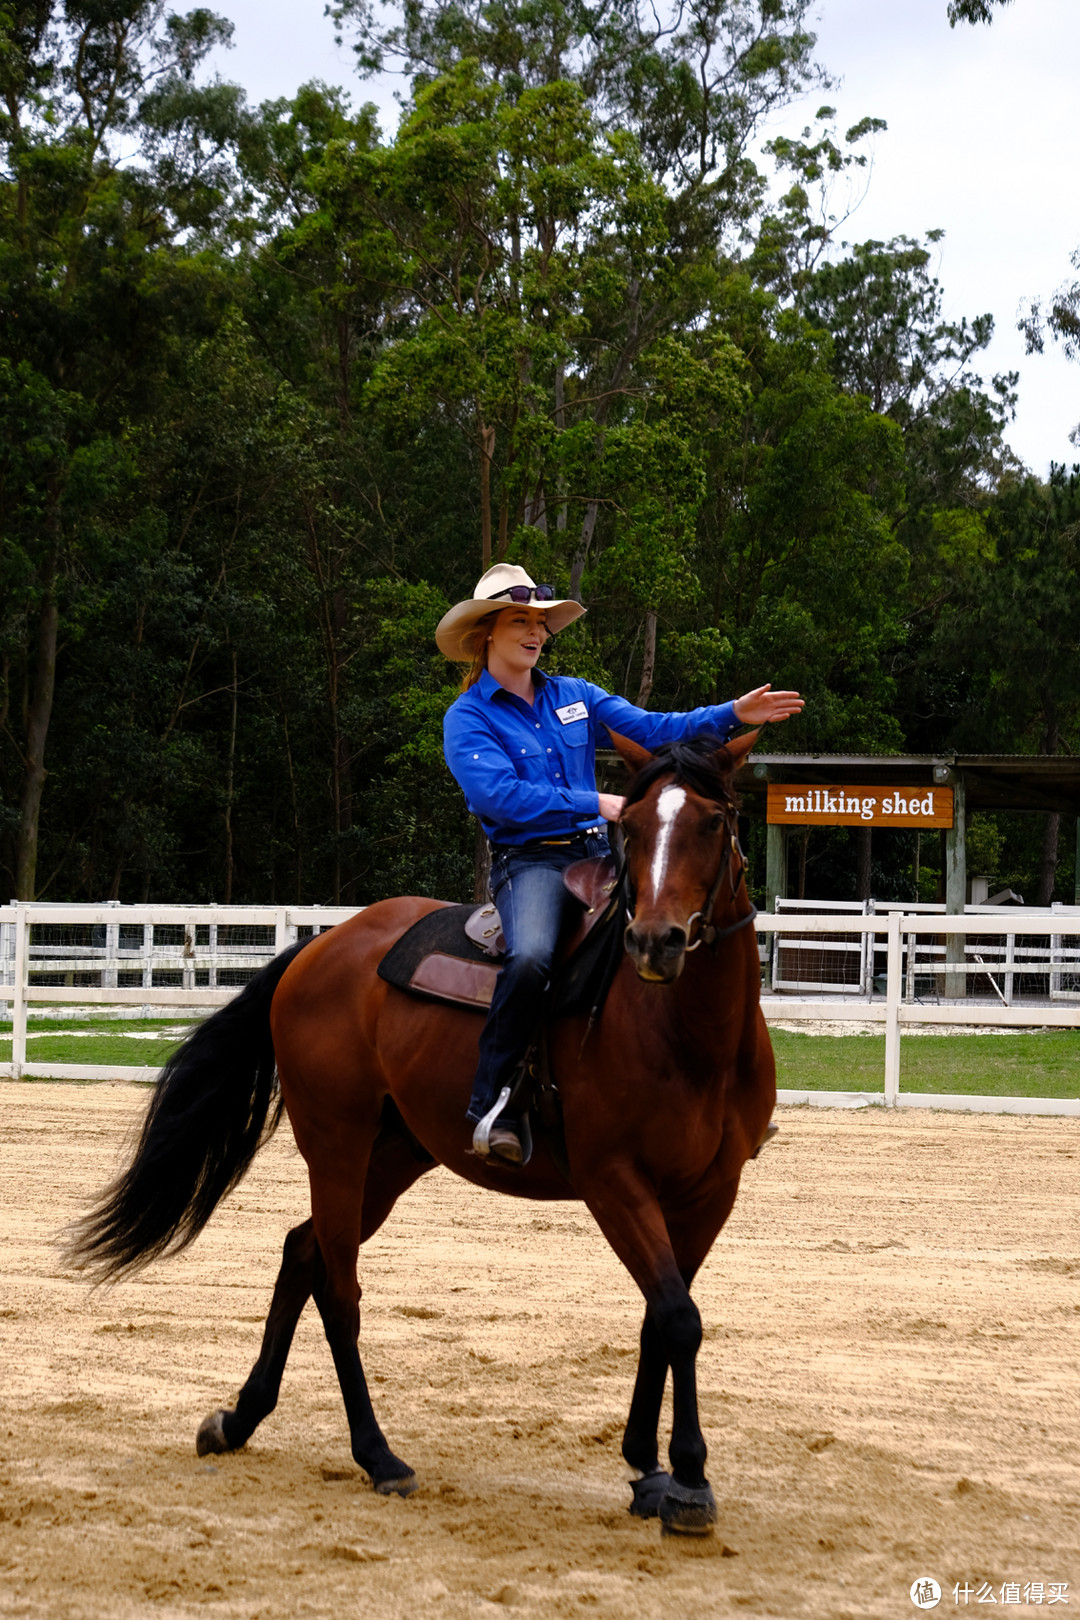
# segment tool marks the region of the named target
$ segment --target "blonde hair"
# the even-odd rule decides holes
[[[460,638],[461,658],[463,662],[468,661],[468,666],[462,675],[461,692],[465,692],[478,682],[487,666],[488,656],[489,633],[498,615],[497,609],[481,618]]]

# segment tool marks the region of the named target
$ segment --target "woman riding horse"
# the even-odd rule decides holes
[[[155,1088],[134,1157],[74,1232],[69,1256],[105,1281],[189,1245],[242,1176],[285,1110],[309,1172],[312,1214],[287,1236],[260,1352],[234,1406],[210,1412],[196,1434],[199,1455],[235,1451],[273,1410],[300,1313],[312,1297],[321,1315],[346,1410],[353,1456],[379,1493],[407,1495],[418,1487],[412,1467],[392,1450],[374,1412],[360,1354],[359,1254],[409,1187],[439,1164],[493,1191],[533,1200],[581,1199],[639,1288],[645,1305],[638,1362],[621,1453],[633,1471],[631,1513],[681,1535],[710,1535],[717,1518],[698,1406],[696,1369],[703,1328],[690,1288],[735,1202],[743,1168],[765,1139],[775,1100],[775,1066],[760,1002],[760,967],[738,830],[734,776],[757,742],[756,730],[721,745],[696,729],[797,712],[801,699],[760,688],[734,703],[676,716],[648,715],[584,682],[535,676],[542,636],[581,614],[578,604],[557,601],[518,570],[504,569],[480,581],[477,598],[459,608],[454,649],[491,614],[474,645],[477,679],[454,707],[448,733],[451,755],[499,848],[495,883],[509,923],[513,959],[542,957],[531,995],[512,1005],[513,1030],[490,1030],[480,1082],[490,1084],[491,1050],[507,1072],[532,1034],[561,897],[560,868],[608,817],[619,817],[625,840],[626,945],[595,1026],[571,1014],[551,1024],[549,1054],[565,1124],[563,1165],[542,1141],[528,1164],[509,1170],[471,1153],[462,1118],[478,1058],[478,1018],[469,1007],[419,1000],[379,976],[379,965],[413,925],[445,905],[422,896],[386,898],[311,940],[290,946],[190,1035],[169,1059]],[[590,779],[594,728],[605,719],[660,745],[653,752],[617,730],[612,742],[631,772],[625,798],[598,795]],[[659,1423],[668,1373],[673,1391],[669,1473],[659,1462]]]
[[[479,1062],[466,1118],[475,1125],[473,1151],[514,1165],[523,1162],[520,1121],[506,1106],[515,1078],[538,1027],[558,943],[574,903],[561,878],[573,862],[608,852],[606,822],[619,822],[623,797],[596,791],[594,763],[598,726],[605,725],[649,749],[707,731],[724,741],[741,725],[780,721],[804,707],[799,693],[762,686],[735,700],[680,713],[652,714],[584,680],[543,674],[536,666],[546,641],[586,612],[576,600],[556,599],[551,585],[536,585],[521,567],[500,563],[481,576],[472,598],[451,608],[436,629],[437,646],[450,660],[468,663],[461,693],[444,718],[445,759],[491,844],[491,886],[506,941],[506,954],[480,1041]]]

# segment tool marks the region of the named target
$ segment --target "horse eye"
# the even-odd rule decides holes
[[[724,824],[725,819],[722,812],[717,812],[711,818],[708,829],[711,834],[720,831]]]

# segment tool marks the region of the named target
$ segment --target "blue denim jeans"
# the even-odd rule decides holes
[[[576,861],[608,853],[607,834],[581,835],[566,845],[540,843],[513,848],[498,848],[492,853],[491,890],[500,914],[507,950],[480,1041],[480,1057],[466,1118],[477,1123],[492,1108],[502,1087],[510,1083],[537,1031],[560,940],[572,927],[581,907],[563,884],[563,872]]]

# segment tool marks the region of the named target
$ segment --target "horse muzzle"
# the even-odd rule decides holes
[[[626,949],[634,962],[639,978],[646,982],[668,984],[676,980],[684,967],[688,941],[687,931],[683,926],[658,924],[651,927],[633,920],[627,927],[624,934]]]

